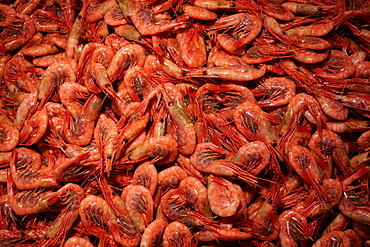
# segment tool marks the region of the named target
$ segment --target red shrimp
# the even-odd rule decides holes
[[[351,118],[346,121],[333,121],[327,122],[327,129],[332,131],[336,133],[349,133],[356,132],[365,131],[370,129],[369,122],[367,121],[359,120]]]
[[[146,188],[150,191],[151,195],[154,195],[155,190],[156,190],[159,178],[159,175],[156,168],[153,164],[152,162],[146,162],[141,164],[135,169],[135,170],[132,183],[134,185],[140,185]]]
[[[314,5],[305,3],[287,2],[284,2],[282,5],[284,8],[298,15],[313,15],[317,14],[321,11],[321,7],[319,6]]]
[[[1,4],[0,7],[1,7],[0,14],[0,26],[2,27],[6,27],[10,25],[13,17],[17,14],[16,13],[15,9],[11,6],[5,4]]]
[[[273,107],[280,106],[288,104],[293,97],[296,93],[296,88],[295,83],[291,80],[285,77],[270,77],[264,81],[254,89],[252,91],[255,96],[263,95],[262,99],[259,100],[257,104],[261,107]]]
[[[300,62],[307,64],[315,64],[319,63],[323,61],[327,58],[329,54],[329,50],[328,49],[326,50],[315,51],[306,49],[301,49],[303,50],[297,50],[293,56],[291,57],[294,59]]]
[[[246,232],[244,228],[233,228],[217,226],[218,227],[212,227],[211,229],[203,230],[200,231],[194,234],[194,238],[200,241],[217,241],[224,240],[228,241],[239,240],[248,240],[255,237],[254,236],[251,232]]]
[[[89,153],[83,153],[83,154],[75,156],[74,157],[63,160],[54,170],[54,174],[53,174],[55,178],[58,182],[77,182],[82,181],[86,179],[92,175],[92,171],[96,168],[93,165],[86,162],[90,155]],[[83,163],[88,163],[86,164]]]
[[[19,132],[17,128],[11,120],[5,115],[0,114],[0,119],[0,146],[0,150],[1,152],[10,151],[15,148],[18,144],[19,140]]]
[[[226,150],[219,147],[212,143],[201,143],[197,145],[195,152],[191,155],[190,160],[192,165],[198,170],[202,172],[210,173],[215,175],[233,177],[244,181],[254,186],[256,185],[257,181],[256,177],[249,172],[244,170],[231,162],[225,159],[226,154]]]
[[[310,25],[297,27],[289,29],[285,31],[286,35],[291,37],[294,36],[313,36],[318,37],[323,36],[327,34],[333,29],[335,25],[334,21],[328,18],[326,18],[313,23]]]
[[[134,1],[130,0],[119,0],[118,2],[121,8],[123,15],[131,19],[136,28],[140,33],[142,35],[153,35],[164,32],[169,31],[175,28],[183,26],[187,21],[189,17],[186,15],[182,15],[177,18],[173,20],[160,21],[154,18],[152,12],[137,5]]]
[[[291,210],[287,210],[280,214],[278,220],[280,227],[279,239],[280,237],[282,247],[298,247],[302,243],[306,243],[309,236],[308,222],[306,218],[298,212]]]
[[[172,166],[165,169],[158,173],[158,185],[163,192],[170,190],[168,189],[178,188],[182,180],[186,179],[188,176],[186,172],[179,166]]]
[[[162,243],[164,247],[173,247],[177,246],[178,247],[182,246],[184,247],[188,247],[192,246],[192,240],[191,242],[192,235],[189,228],[185,225],[179,222],[174,221],[168,224],[163,233],[163,243]]]
[[[70,144],[74,144],[83,146],[89,144],[93,135],[94,128],[96,119],[99,117],[99,111],[102,105],[102,101],[97,95],[93,94],[88,98],[80,114],[74,123],[72,123],[72,120],[66,116],[66,122],[67,124],[64,129],[64,134],[66,139]]]
[[[164,219],[159,219],[156,219],[149,224],[146,228],[142,236],[140,244],[140,247],[152,247],[160,245],[162,242],[162,237],[165,229],[168,225],[168,222]]]
[[[213,20],[217,19],[217,14],[204,8],[187,4],[183,4],[182,6],[181,4],[181,10],[187,15],[191,18],[201,20]]]
[[[269,151],[267,147],[263,142],[259,141],[254,141],[244,145],[232,156],[231,161],[235,162],[236,164],[240,163],[241,167],[245,169],[251,173],[251,174],[256,175],[262,172],[268,165],[270,161],[270,155]]]
[[[344,247],[348,247],[352,246],[349,238],[344,232],[340,231],[333,231],[324,235],[313,244],[312,247],[331,246],[339,245]]]
[[[233,216],[236,212],[239,206],[240,202],[239,194],[233,183],[223,178],[217,177],[218,176],[209,175],[207,179],[207,192],[210,208],[212,212],[219,216],[224,217],[228,217]]]
[[[243,13],[239,13],[224,17],[217,20],[212,24],[207,27],[208,30],[231,30],[230,35],[226,33],[217,34],[217,39],[219,44],[226,50],[231,53],[238,55],[243,55],[245,49],[241,49],[242,47],[252,41],[260,32],[262,28],[262,22],[259,17],[249,14]]]
[[[33,112],[34,112],[36,103],[36,94],[35,92],[33,93],[27,94],[23,99],[17,110],[14,121],[14,125],[16,126],[18,130],[21,130],[23,127],[25,123],[30,117]]]
[[[17,150],[15,149],[12,154],[10,161],[10,174],[14,183],[19,190],[29,190],[39,188],[49,188],[58,187],[59,185],[54,176],[54,170],[50,168],[46,167],[40,169],[35,171],[33,169],[21,171],[21,172],[17,171],[16,165],[17,157]]]
[[[88,239],[74,236],[75,237],[72,237],[68,238],[66,242],[64,243],[63,247],[94,247],[94,246]]]
[[[339,101],[318,93],[319,94],[315,94],[315,97],[319,104],[320,104],[321,108],[324,112],[326,114],[332,118],[336,119],[337,120],[346,120],[349,112],[348,108],[347,108],[340,102]]]
[[[346,227],[348,225],[348,221],[347,217],[340,213],[337,214],[337,215],[330,223],[325,229],[323,233],[323,235],[332,231],[343,231]]]
[[[138,231],[141,235],[145,229],[153,219],[154,205],[152,196],[149,190],[143,186],[139,185],[134,185],[129,187],[125,196],[125,202],[127,211]]]
[[[40,141],[41,137],[42,138],[46,131],[48,126],[48,118],[45,107],[44,109],[43,107],[40,111],[38,111],[25,121],[24,125],[19,134],[19,142],[27,146],[30,146]]]
[[[369,130],[367,131],[366,131],[359,136],[357,140],[357,144],[363,149],[365,150],[366,149],[369,147],[370,147],[370,130]]]

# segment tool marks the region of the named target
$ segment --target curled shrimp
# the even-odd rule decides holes
[[[138,231],[141,235],[145,229],[153,219],[153,215],[154,207],[153,200],[152,196],[150,192],[146,187],[139,185],[134,185],[129,187],[126,193],[125,198],[125,202],[127,211]]]
[[[218,34],[217,37],[218,42],[223,48],[229,52],[238,55],[242,55],[245,50],[240,48],[252,41],[260,32],[262,28],[262,22],[258,16],[249,14],[243,13],[236,14],[221,18],[215,21],[215,22],[206,28],[209,30],[231,30],[230,35],[226,33]]]
[[[333,99],[322,94],[316,94],[315,97],[319,104],[320,104],[321,108],[324,112],[326,114],[332,118],[336,119],[337,120],[343,120],[347,119],[347,118],[349,111],[342,103],[337,100]]]
[[[140,34],[145,35],[152,35],[168,31],[181,26],[186,23],[189,17],[186,15],[182,15],[174,20],[169,20],[161,22],[161,21],[155,19],[152,12],[137,5],[134,1],[130,0],[119,0],[118,2],[124,15],[125,16],[130,18],[133,23]]]
[[[278,221],[281,227],[279,235],[281,242],[282,247],[299,247],[302,242],[306,242],[309,236],[309,231],[307,219],[300,213],[293,210],[287,210],[282,213],[278,216]]]
[[[146,188],[151,192],[151,195],[154,195],[155,190],[156,190],[159,178],[159,175],[156,168],[152,162],[144,162],[137,167],[134,173],[132,185],[141,185]]]
[[[89,153],[84,153],[71,158],[68,158],[60,162],[56,168],[54,170],[54,175],[55,179],[59,182],[78,182],[83,180],[89,177],[94,169],[92,165],[87,162],[87,160],[90,156]],[[85,162],[88,164],[83,164]]]
[[[217,14],[213,12],[201,7],[195,6],[188,4],[184,4],[182,5],[181,6],[181,10],[187,15],[191,18],[201,20],[213,20],[217,19]]]
[[[189,228],[185,225],[179,222],[174,221],[174,222],[169,223],[165,229],[163,235],[163,243],[162,243],[164,247],[171,247],[176,246],[180,247],[181,246],[186,247],[190,247],[191,245],[191,241],[192,235]]]
[[[261,107],[271,107],[280,106],[288,104],[293,97],[296,93],[296,88],[295,83],[291,80],[285,77],[270,77],[262,82],[259,86],[252,90],[252,91],[255,96],[263,94],[263,98],[259,100],[257,104]]]
[[[19,138],[20,142],[21,143],[27,146],[30,146],[40,141],[40,140],[46,132],[48,124],[48,118],[45,107],[44,109],[43,107],[40,111],[38,111],[25,121],[24,125],[19,134]]]
[[[59,90],[60,99],[64,107],[71,113],[72,117],[76,119],[78,115],[82,110],[83,106],[81,102],[78,100],[86,100],[87,98],[90,94],[89,90],[84,86],[78,83],[69,81],[67,81],[60,85],[58,92]]]
[[[94,246],[90,241],[85,238],[77,237],[78,236],[75,236],[68,238],[66,242],[64,243],[63,247],[78,247],[76,246],[85,247],[94,247]]]
[[[350,240],[349,238],[344,232],[340,231],[332,231],[324,235],[313,244],[312,247],[331,246],[339,245],[345,247],[349,247],[352,245]]]
[[[334,21],[328,18],[315,22],[310,25],[297,27],[286,30],[285,32],[287,36],[313,36],[317,37],[323,36],[327,34],[333,29],[335,25]]]
[[[8,5],[4,4],[0,4],[0,25],[1,27],[5,27],[9,26],[10,23],[11,25],[12,17],[16,15],[16,12],[14,8]]]
[[[188,177],[187,173],[179,166],[172,166],[165,169],[158,173],[158,186],[162,189],[160,190],[166,191],[170,189],[177,188],[178,188],[181,182]]]
[[[254,175],[253,175],[234,164],[232,162],[225,159],[226,151],[212,143],[199,143],[195,151],[190,158],[191,164],[198,170],[203,172],[210,173],[215,175],[233,177],[244,181],[252,185],[252,186],[256,185],[257,181]]]
[[[64,129],[64,134],[66,139],[70,144],[74,144],[83,146],[89,144],[93,136],[95,121],[99,116],[99,110],[102,104],[102,100],[96,95],[92,94],[86,102],[80,114],[74,123],[72,123],[72,120],[67,118],[67,125]]]
[[[209,175],[207,181],[207,192],[210,208],[212,212],[219,216],[224,217],[229,217],[234,215],[239,206],[240,202],[239,194],[235,187],[233,183],[223,178],[217,177],[218,176]]]
[[[369,122],[367,121],[359,120],[351,118],[346,121],[333,121],[327,122],[327,129],[332,131],[336,133],[347,133],[356,132],[365,131],[370,129]]]
[[[145,229],[142,236],[140,244],[140,247],[152,247],[160,245],[162,242],[162,237],[165,229],[168,225],[168,223],[165,219],[159,218],[160,219],[156,219],[149,224]]]
[[[19,132],[17,128],[11,120],[5,115],[0,114],[0,137],[1,135],[0,142],[0,150],[1,152],[10,151],[15,148],[18,144],[19,140]]]

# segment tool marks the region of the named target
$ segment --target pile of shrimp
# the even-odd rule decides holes
[[[169,246],[283,246],[332,246],[353,247],[370,246],[370,212],[369,189],[370,159],[370,1],[360,0],[232,0],[83,0],[3,0],[0,8],[0,246],[126,246],[130,247]]]

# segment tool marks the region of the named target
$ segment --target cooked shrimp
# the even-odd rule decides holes
[[[41,137],[42,138],[46,131],[48,126],[48,118],[45,107],[44,109],[43,107],[40,111],[38,111],[25,121],[24,125],[19,134],[19,142],[27,146],[30,146],[40,141]]]
[[[285,32],[287,36],[313,36],[317,37],[323,36],[327,34],[333,29],[335,25],[334,21],[328,18],[315,22],[310,25],[297,27],[286,30]]]
[[[342,103],[337,100],[333,99],[322,94],[318,93],[319,94],[315,94],[315,97],[319,104],[320,104],[321,108],[324,112],[326,114],[332,118],[336,119],[337,120],[343,120],[347,119],[347,118],[349,111]]]
[[[75,237],[72,237],[68,238],[66,242],[64,243],[63,247],[94,247],[94,246],[88,239],[74,236]]]
[[[162,241],[162,237],[165,229],[168,225],[168,222],[164,219],[156,219],[153,221],[146,227],[141,239],[140,246],[141,247],[152,247],[161,245]]]
[[[182,180],[186,179],[188,176],[186,172],[179,166],[172,166],[165,169],[158,173],[158,185],[161,189],[162,191],[166,191],[170,189],[177,188],[178,188]]]
[[[369,130],[367,131],[366,131],[359,136],[357,140],[357,144],[363,149],[365,150],[366,149],[369,147],[370,147],[370,130]]]
[[[123,15],[130,18],[133,23],[141,35],[152,35],[172,30],[172,29],[183,26],[187,21],[189,17],[186,15],[182,15],[174,20],[168,20],[162,22],[154,18],[152,12],[137,5],[134,1],[130,0],[119,0],[118,2],[121,8]]]
[[[78,155],[71,158],[63,159],[64,160],[57,163],[59,163],[55,169],[54,170],[54,175],[55,179],[59,182],[70,182],[70,183],[82,181],[86,179],[91,176],[95,168],[96,169],[93,164],[89,164],[87,161],[90,156],[89,153],[85,153]],[[86,163],[88,164],[83,164]]]
[[[285,8],[293,13],[300,15],[313,15],[317,14],[321,11],[321,7],[319,6],[303,3],[289,2],[285,2],[281,5]]]
[[[246,171],[229,161],[225,160],[226,150],[219,147],[212,143],[201,143],[197,145],[195,152],[191,155],[190,160],[192,165],[198,170],[202,172],[210,173],[216,175],[233,177],[244,181],[254,186],[255,186],[257,182],[256,177],[247,171]]]
[[[327,129],[332,131],[336,133],[349,133],[356,132],[365,131],[370,129],[369,121],[359,120],[351,118],[345,121],[333,121],[327,122]]]
[[[278,218],[279,225],[281,226],[279,237],[280,238],[282,247],[296,247],[300,246],[301,242],[306,242],[309,237],[309,228],[308,223],[306,218],[298,212],[292,210],[288,210],[281,213]]]
[[[11,6],[4,4],[0,4],[0,26],[2,27],[6,27],[10,25],[12,20],[12,17],[16,15],[16,13],[15,9]]]
[[[37,94],[36,92],[28,94],[23,98],[23,99],[20,105],[17,110],[14,121],[14,125],[16,126],[18,130],[21,130],[23,127],[25,123],[30,117],[33,112],[34,112],[36,104],[37,96],[36,98]]]
[[[240,202],[239,194],[235,188],[234,184],[226,179],[211,175],[209,175],[207,181],[207,193],[210,207],[213,213],[219,216],[224,217],[229,217],[234,215],[239,206]]]
[[[86,21],[91,23],[96,22],[104,18],[105,14],[111,9],[117,6],[117,2],[113,0],[107,1],[101,1],[89,0],[91,1],[87,1],[86,5],[87,4],[89,5],[86,9],[85,15]]]
[[[86,102],[80,114],[73,124],[72,121],[67,115],[67,124],[64,129],[64,134],[66,139],[70,144],[74,144],[83,146],[89,144],[93,135],[95,123],[96,120],[99,116],[99,111],[102,105],[102,101],[96,94],[92,94]]]
[[[241,49],[242,47],[252,41],[260,32],[262,28],[262,22],[258,16],[245,13],[239,13],[229,16],[223,17],[217,20],[212,24],[207,27],[208,30],[231,30],[230,35],[226,33],[217,34],[217,39],[219,44],[226,50],[231,53],[238,55],[243,55],[245,49]]]
[[[333,246],[337,245],[345,247],[349,247],[352,246],[349,238],[344,232],[340,231],[333,231],[324,235],[313,244],[312,247],[316,247]]]
[[[60,85],[58,92],[59,91],[60,98],[62,102],[64,107],[69,111],[74,119],[76,119],[82,110],[83,109],[83,105],[82,104],[79,100],[86,100],[87,98],[90,94],[89,90],[84,86],[78,83],[69,81],[67,81]]]
[[[17,128],[11,120],[5,115],[0,114],[0,119],[0,150],[1,152],[10,151],[15,148],[18,144],[19,140],[19,132]]]
[[[141,185],[146,188],[151,192],[151,195],[154,195],[155,190],[156,190],[159,179],[159,175],[156,168],[152,162],[144,162],[137,167],[134,173],[132,184],[135,185]]]
[[[129,215],[136,227],[139,233],[142,234],[146,228],[153,219],[153,214],[154,208],[153,199],[151,194],[149,190],[143,186],[139,185],[134,185],[129,187],[126,194],[125,199],[126,207]]]
[[[189,228],[185,225],[179,222],[174,221],[167,225],[167,226],[164,231],[163,236],[163,243],[162,243],[164,247],[190,247],[192,243],[191,239],[192,235]]]
[[[217,19],[217,14],[204,8],[187,4],[183,4],[181,7],[181,10],[187,15],[191,18],[201,20],[213,20]]]
[[[234,9],[237,5],[235,2],[226,0],[190,0],[189,3],[196,6],[210,10],[215,11],[225,9]]]
[[[305,49],[301,49],[303,50],[297,50],[293,56],[291,57],[294,59],[300,62],[307,64],[315,64],[319,63],[323,61],[328,57],[329,53],[329,49],[325,50],[316,51]]]

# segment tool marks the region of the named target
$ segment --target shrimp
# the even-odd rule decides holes
[[[347,118],[349,111],[342,103],[337,100],[335,100],[322,94],[319,93],[314,95],[317,101],[320,105],[323,112],[332,118],[336,119],[337,120],[343,120],[347,119]]]
[[[251,232],[246,232],[244,228],[233,228],[218,226],[216,227],[210,227],[212,228],[206,230],[202,230],[194,234],[194,238],[200,241],[218,241],[222,240],[229,241],[238,240],[236,241],[243,240],[248,240],[255,237],[254,236]]]
[[[321,11],[321,7],[319,6],[309,4],[292,2],[284,2],[282,5],[284,8],[298,15],[313,15],[317,14]]]
[[[205,0],[207,1],[201,0],[190,0],[189,3],[195,6],[214,11],[225,9],[233,9],[237,7],[238,5],[238,4],[232,1],[224,0]]]
[[[294,20],[295,17],[293,13],[285,8],[280,4],[276,4],[270,1],[264,0],[258,0],[258,2],[260,5],[263,12],[269,16],[273,17],[277,19],[285,21],[289,21]]]
[[[345,52],[337,50],[331,50],[330,52],[329,59],[325,61],[321,64],[315,65],[313,65],[313,72],[319,77],[326,79],[343,79],[348,77],[355,73],[356,68],[351,59]]]
[[[0,119],[0,151],[3,152],[10,151],[14,149],[18,144],[19,140],[19,131],[12,121],[5,115],[0,114]]]
[[[280,201],[280,187],[277,183],[274,186],[266,196],[264,201],[258,210],[253,218],[253,233],[257,238],[268,241],[272,241],[279,237],[278,236],[280,231],[280,225],[278,221],[277,206]]]
[[[295,36],[311,36],[318,37],[323,36],[327,34],[333,29],[335,25],[334,21],[328,18],[325,19],[321,20],[320,20],[311,24],[312,25],[305,26],[301,26],[289,29],[285,31],[285,34],[290,37]]]
[[[67,123],[64,129],[64,134],[66,139],[70,144],[74,144],[83,146],[89,144],[93,136],[95,121],[99,116],[99,111],[102,105],[102,101],[97,95],[93,94],[88,98],[80,114],[73,124],[71,120],[67,115],[66,120]]]
[[[309,236],[309,231],[307,219],[302,215],[300,213],[293,210],[287,210],[279,215],[278,220],[280,226],[280,230],[279,237],[280,238],[282,247],[298,247],[302,243],[306,242]]]
[[[6,27],[10,25],[13,17],[17,14],[16,13],[15,9],[11,6],[4,4],[0,4],[0,27]]]
[[[312,136],[308,145],[311,151],[315,153],[315,158],[322,168],[327,168],[331,170],[330,165],[330,160],[333,159],[338,166],[341,171],[348,177],[351,173],[351,172],[348,166],[349,162],[349,158],[345,147],[343,142],[339,136],[333,132],[324,128],[322,131],[316,131]],[[324,164],[325,161],[329,163],[329,164]]]
[[[88,239],[75,236],[68,238],[66,242],[64,243],[63,247],[78,247],[76,246],[83,247],[94,247],[94,246]]]
[[[143,186],[139,185],[134,185],[129,187],[126,194],[124,201],[125,201],[127,211],[138,231],[141,235],[145,229],[153,219],[153,215],[154,207],[152,195],[148,189]]]
[[[347,217],[340,213],[337,214],[337,215],[330,223],[325,229],[323,233],[323,235],[332,231],[343,231],[346,227],[348,223]]]
[[[225,160],[226,150],[219,147],[212,143],[201,143],[197,145],[195,152],[191,155],[190,160],[192,165],[198,170],[202,172],[210,173],[215,175],[233,177],[244,181],[253,186],[257,185],[257,181],[256,177],[249,172],[244,170],[233,163],[233,162]]]
[[[108,25],[113,26],[117,26],[127,24],[127,21],[124,16],[119,5],[118,5],[108,10],[104,16],[104,20]]]
[[[168,222],[164,219],[155,219],[154,221],[150,223],[143,233],[142,238],[140,243],[140,247],[152,247],[160,245],[162,242],[162,238],[165,228],[168,226]]]
[[[295,83],[291,80],[285,77],[270,77],[264,81],[254,89],[252,91],[255,96],[263,94],[263,98],[257,102],[258,106],[263,107],[273,107],[280,106],[288,104],[293,97],[296,93],[296,88]]]
[[[212,24],[207,27],[208,30],[231,30],[229,35],[228,33],[217,34],[217,39],[219,44],[227,51],[234,54],[239,55],[243,55],[245,50],[241,48],[250,42],[259,34],[262,29],[262,22],[258,16],[245,13],[239,13],[224,17],[217,20]]]
[[[204,8],[187,4],[183,4],[182,6],[181,4],[181,10],[187,15],[191,18],[199,20],[213,20],[217,19],[217,14]]]
[[[294,36],[289,38],[292,44],[298,47],[306,49],[319,50],[323,50],[327,49],[331,47],[331,43],[328,41],[324,39],[318,37],[314,37],[308,36],[309,37],[303,36]],[[326,54],[320,53],[317,54],[322,54],[322,57]],[[299,52],[299,51],[300,50],[296,51]]]
[[[67,32],[65,24],[63,20],[58,16],[50,11],[49,11],[42,9],[37,9],[32,13],[31,17],[35,23],[37,31],[40,32]]]
[[[206,46],[204,35],[200,32],[199,28],[195,27],[197,28],[192,28],[185,31],[176,35],[176,39],[180,46],[180,55],[188,67],[200,67],[204,65],[207,61]]]
[[[104,18],[105,14],[110,10],[115,7],[118,6],[116,1],[112,0],[106,1],[89,0],[84,4],[88,4],[88,7],[86,8],[85,17],[86,22],[91,23],[96,22]]]
[[[192,235],[189,228],[185,225],[179,222],[174,221],[168,224],[163,233],[163,243],[162,243],[164,247],[181,247],[179,246],[186,247],[190,247],[192,243],[191,242]]]
[[[194,177],[188,176],[181,180],[179,187],[183,189],[188,202],[193,203],[194,206],[196,211],[207,217],[212,217],[212,213],[209,202],[207,194],[207,189],[203,184],[201,181]]]
[[[161,189],[162,191],[166,191],[170,189],[177,188],[178,188],[182,180],[186,179],[188,176],[186,172],[179,166],[172,166],[165,169],[158,173],[158,185]]]
[[[370,208],[369,204],[364,197],[358,196],[362,193],[366,193],[362,186],[352,186],[350,185],[369,172],[370,168],[369,166],[364,166],[355,173],[343,180],[342,184],[344,193],[342,198],[338,206],[338,207],[343,214],[348,217],[355,221],[359,222],[366,225],[370,225]]]
[[[159,175],[156,168],[152,162],[145,162],[141,164],[135,169],[135,170],[132,183],[134,185],[140,185],[146,188],[150,191],[150,192],[153,197],[155,190],[156,190],[159,178]]]
[[[157,164],[166,164],[171,162],[175,160],[178,155],[178,142],[169,136],[160,136],[154,137],[149,139],[145,141],[139,146],[132,150],[127,155],[120,163],[131,162],[136,162],[140,160],[145,160],[149,158],[153,158],[152,162],[154,162]],[[127,159],[129,161],[124,161]]]
[[[43,107],[40,111],[38,111],[25,121],[24,125],[19,134],[19,142],[27,146],[30,146],[40,141],[41,137],[42,138],[46,131],[48,126],[48,118],[45,107],[44,109]]]
[[[36,92],[28,94],[23,98],[23,99],[17,110],[14,121],[14,125],[16,126],[18,130],[21,130],[26,122],[34,111],[35,109],[37,97],[35,96],[37,96]]]
[[[106,114],[101,114],[98,119],[98,121],[94,130],[94,138],[96,141],[98,147],[101,154],[102,160],[105,165],[105,171],[108,175],[112,168],[112,161],[115,155],[115,145],[118,135],[118,128],[116,123],[110,118],[108,118]]]
[[[59,93],[60,99],[64,107],[67,109],[74,119],[76,119],[82,110],[83,109],[83,105],[82,104],[79,100],[86,100],[87,98],[90,94],[89,89],[84,86],[78,83],[69,81],[65,82],[59,86]]]
[[[254,141],[244,145],[232,156],[231,161],[236,164],[240,163],[241,167],[246,170],[250,172],[251,174],[256,175],[262,172],[268,165],[270,161],[270,155],[269,151],[267,147],[263,142],[259,141]]]
[[[356,132],[365,131],[370,129],[369,122],[369,121],[358,120],[356,119],[351,118],[346,121],[331,121],[326,123],[327,127],[327,129],[332,131],[336,133],[349,133]]]
[[[265,75],[267,66],[263,63],[260,68],[256,68],[250,65],[244,65],[236,67],[214,67],[194,69],[186,72],[185,77],[188,78],[207,78],[223,80],[234,81],[248,81],[255,80]]]
[[[68,158],[62,161],[54,170],[54,175],[55,179],[59,182],[77,182],[85,180],[87,178],[92,175],[92,172],[94,168],[92,164],[86,163],[88,164],[84,164],[82,163],[86,162],[90,155],[89,153],[84,153],[71,158]]]
[[[43,76],[39,85],[37,94],[37,98],[39,102],[39,108],[43,107],[49,99],[53,94],[55,89],[61,85],[65,82],[76,82],[76,77],[71,63],[65,61],[61,61],[51,64],[46,70]]]
[[[366,149],[369,147],[370,147],[370,130],[369,130],[367,131],[366,131],[359,136],[357,140],[357,144],[363,149],[365,150]]]
[[[312,247],[316,247],[333,246],[337,245],[345,247],[349,247],[352,246],[349,238],[344,232],[340,231],[333,231],[324,235],[313,244]]]
[[[32,19],[27,15],[15,14],[13,18],[9,18],[10,23],[1,33],[2,39],[0,45],[1,49],[3,49],[8,52],[14,51],[27,43],[35,34],[37,30],[35,25]]]
[[[236,212],[239,206],[240,202],[239,194],[235,188],[234,184],[227,180],[223,178],[218,177],[211,174],[207,179],[207,192],[210,208],[212,212],[219,216],[224,217],[228,217],[233,216]]]
[[[291,57],[294,59],[300,62],[307,64],[315,64],[319,63],[323,61],[328,57],[329,53],[329,49],[324,50],[320,51],[316,51],[305,49],[301,49],[303,50],[297,50],[293,56]]]
[[[153,35],[164,32],[169,31],[175,28],[182,27],[187,21],[189,17],[186,15],[182,15],[174,20],[168,20],[162,22],[154,18],[152,12],[137,5],[134,1],[130,0],[119,0],[118,2],[121,8],[123,15],[131,19],[131,20],[141,35]]]
[[[196,145],[196,135],[195,128],[194,124],[190,118],[188,110],[184,104],[184,99],[180,91],[174,84],[170,83],[163,84],[162,94],[163,98],[166,103],[171,119],[176,127],[176,133],[179,151],[182,154],[191,154],[194,152]]]
[[[17,157],[17,150],[15,149],[12,153],[10,161],[10,175],[14,183],[19,190],[29,190],[39,188],[51,188],[60,186],[54,176],[54,170],[48,167],[44,167],[37,171],[29,170],[27,169],[21,172],[17,171],[16,165]]]
[[[348,229],[344,231],[345,235],[349,238],[350,242],[350,246],[356,247],[360,247],[363,246],[363,242],[361,238],[356,232],[357,231],[350,229]]]

